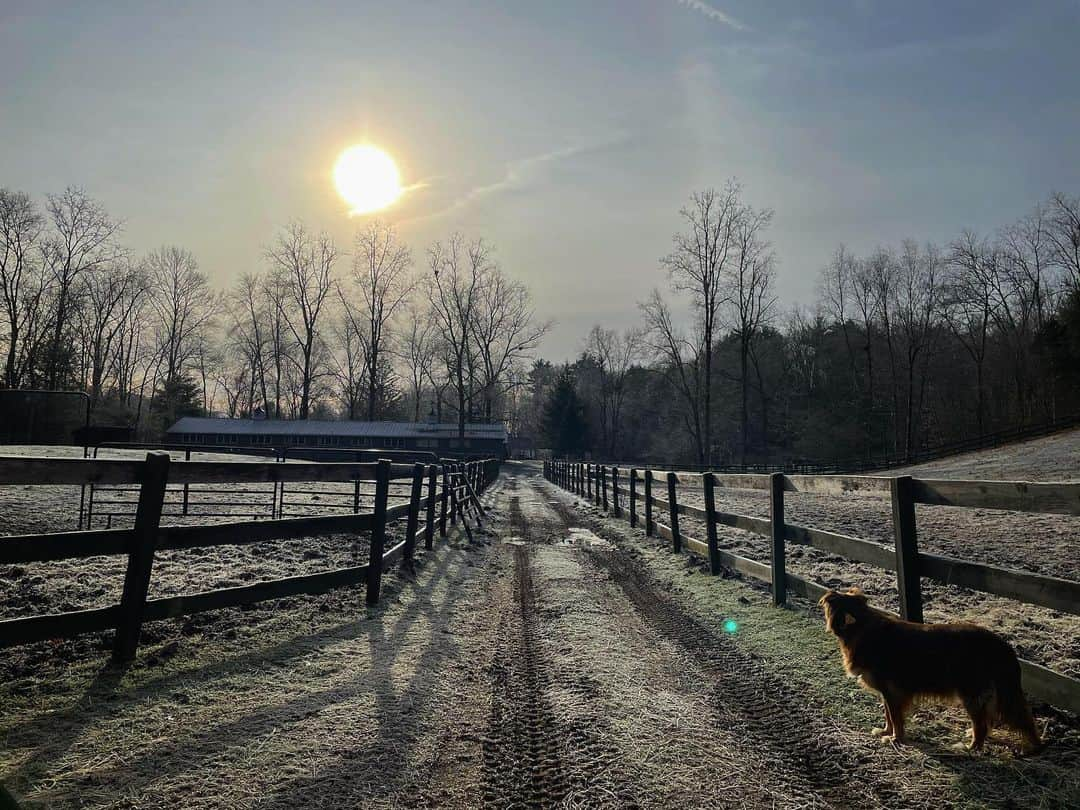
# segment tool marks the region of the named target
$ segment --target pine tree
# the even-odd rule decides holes
[[[575,378],[572,370],[567,365],[558,375],[545,407],[542,425],[547,444],[557,456],[580,454],[589,448],[588,425],[585,412],[585,404],[578,395]]]

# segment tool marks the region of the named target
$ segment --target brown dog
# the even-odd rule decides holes
[[[869,606],[865,595],[857,587],[844,592],[831,590],[818,602],[824,609],[828,629],[838,638],[846,671],[867,688],[882,695],[885,713],[885,728],[872,730],[887,740],[903,742],[905,715],[916,698],[959,701],[972,719],[971,749],[980,750],[992,724],[1010,726],[1023,734],[1029,751],[1041,748],[1041,741],[1022,691],[1019,662],[1010,644],[989,630],[970,623],[921,624],[905,621]]]

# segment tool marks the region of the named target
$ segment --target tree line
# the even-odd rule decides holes
[[[2,387],[83,390],[89,395],[96,422],[135,425],[143,438],[156,438],[177,416],[215,413],[231,417],[386,419],[421,420],[432,410],[437,421],[455,421],[462,437],[466,422],[501,419],[509,392],[524,379],[528,361],[550,325],[535,318],[528,288],[502,270],[488,241],[454,234],[430,246],[419,262],[390,225],[374,220],[359,228],[349,251],[299,221],[284,226],[263,252],[262,268],[244,275],[229,289],[217,289],[189,249],[168,245],[139,257],[122,244],[123,224],[80,188],[70,188],[38,205],[27,193],[0,188],[0,291],[4,307],[0,338],[3,359]]]
[[[1017,221],[986,234],[964,231],[944,246],[912,239],[857,255],[841,244],[821,272],[814,304],[781,310],[776,298],[776,258],[767,236],[774,212],[746,204],[741,186],[733,180],[723,188],[696,193],[681,213],[684,228],[674,236],[671,252],[660,261],[671,295],[656,291],[640,305],[641,323],[622,332],[596,325],[584,339],[579,359],[559,369],[540,361],[533,368],[518,412],[557,454],[591,454],[609,459],[678,461],[710,465],[909,457],[922,448],[1006,429],[1075,417],[1080,411],[1080,199],[1056,192]]]

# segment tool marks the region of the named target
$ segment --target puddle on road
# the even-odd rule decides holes
[[[612,548],[612,544],[608,541],[600,537],[590,530],[583,527],[568,527],[569,536],[562,539],[558,542],[559,545],[580,546],[603,548]]]

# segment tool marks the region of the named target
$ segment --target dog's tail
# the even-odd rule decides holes
[[[1011,727],[1022,734],[1027,744],[1027,753],[1036,753],[1046,745],[1038,732],[1031,712],[1023,692],[1021,682],[1021,673],[1019,663],[1013,654],[1011,664],[1007,669],[1007,675],[999,678],[996,687],[996,703],[999,717],[1002,723]]]

